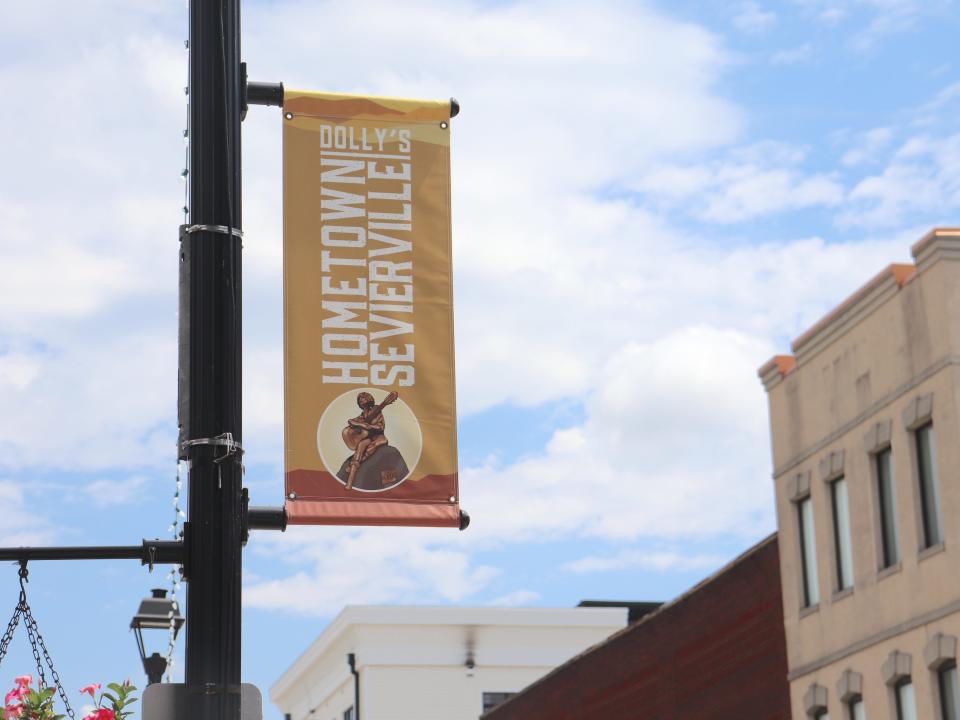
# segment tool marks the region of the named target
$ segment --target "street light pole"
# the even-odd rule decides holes
[[[242,477],[241,370],[241,147],[240,0],[191,0],[189,14],[190,83],[189,88],[189,224],[181,228],[181,457],[189,461],[189,517],[184,529],[187,589],[186,678],[190,700],[189,720],[238,720],[241,664]]]

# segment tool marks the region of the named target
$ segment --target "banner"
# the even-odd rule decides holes
[[[285,90],[283,146],[284,166],[285,443],[286,510],[290,524],[458,526],[459,521],[452,300],[449,138],[451,103]]]

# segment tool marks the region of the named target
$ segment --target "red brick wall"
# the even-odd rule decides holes
[[[656,614],[641,621],[575,659],[483,717],[487,720],[790,720],[786,657],[777,543],[775,537],[756,546],[728,568]]]

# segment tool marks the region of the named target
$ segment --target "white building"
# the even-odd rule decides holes
[[[347,606],[270,689],[270,698],[290,720],[476,720],[485,710],[533,682],[567,660],[624,627],[628,621],[628,607],[530,608],[503,608]],[[352,674],[347,657],[352,655],[357,675]],[[359,716],[355,709],[355,692],[359,700]]]

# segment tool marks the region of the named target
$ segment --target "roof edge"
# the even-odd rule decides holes
[[[941,258],[954,259],[960,259],[960,228],[934,228],[911,247],[911,252],[915,260],[918,270],[922,271]]]
[[[791,372],[796,368],[796,358],[791,355],[776,355],[758,369],[757,373],[763,383],[764,387],[768,392],[785,376]]]
[[[910,264],[890,264],[792,342],[792,350],[798,358],[811,355],[816,349],[844,324],[858,320],[871,311],[886,298],[887,293],[897,291],[917,275],[917,266]]]
[[[746,550],[673,600],[665,603],[658,609],[646,615],[634,623],[625,627],[583,651],[524,688],[513,696],[481,716],[480,720],[486,718],[512,702],[531,689],[539,686],[568,667],[584,659],[621,636],[635,630],[680,604],[728,571],[777,540],[778,533],[774,532]]]
[[[296,658],[269,688],[269,698],[274,702],[291,689],[304,674],[309,672],[314,662],[352,628],[361,625],[392,625],[403,621],[390,614],[408,612],[418,617],[408,621],[408,625],[484,625],[497,624],[507,627],[521,625],[581,627],[622,626],[627,625],[629,611],[626,606],[604,607],[532,607],[393,605],[346,605],[303,652]],[[470,613],[481,613],[487,617],[468,618]]]

